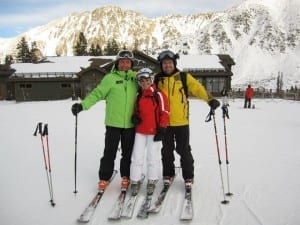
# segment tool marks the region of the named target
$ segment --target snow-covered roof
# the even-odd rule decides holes
[[[221,65],[219,57],[216,55],[180,55],[180,57],[177,63],[178,70],[179,69],[184,71],[207,70],[225,70],[224,66]]]
[[[59,72],[64,73],[75,73],[79,72],[81,67],[88,67],[91,63],[90,59],[95,58],[111,59],[115,59],[115,56],[64,56],[60,57],[48,57],[46,58],[46,62],[40,63],[16,63],[11,65],[12,68],[16,70],[16,74],[29,73],[55,73]]]
[[[64,56],[60,57],[46,57],[45,62],[39,63],[16,63],[11,65],[11,68],[16,69],[15,76],[25,76],[30,73],[32,78],[32,74],[48,74],[63,74],[68,75],[68,74],[72,76],[81,71],[81,67],[85,68],[90,66],[91,62],[92,61],[88,61],[93,58],[106,59],[110,59],[114,60],[116,56]],[[216,55],[181,55],[177,65],[178,68],[183,71],[216,70],[225,70],[223,66],[220,63],[220,58]]]

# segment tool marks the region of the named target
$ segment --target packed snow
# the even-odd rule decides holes
[[[176,224],[215,225],[300,225],[300,181],[299,177],[300,163],[300,143],[298,139],[300,131],[300,102],[272,99],[254,99],[255,109],[243,109],[243,99],[230,100],[229,113],[230,119],[226,121],[229,158],[229,171],[230,191],[235,195],[225,198],[231,202],[226,205],[221,204],[223,196],[213,122],[204,122],[209,109],[204,101],[193,99],[190,104],[191,144],[195,162],[195,181],[193,186],[194,218],[189,222],[181,222],[179,218],[184,194],[184,187],[181,175],[177,176],[160,213],[155,215],[150,215],[148,219],[142,220],[135,217],[145,195],[145,183],[142,187],[133,218],[114,222],[107,219],[120,191],[120,178],[118,174],[109,186],[89,224],[97,225],[112,224],[153,224],[172,225]],[[74,194],[74,178],[75,120],[70,110],[73,101],[69,99],[60,101],[28,102],[0,101],[0,131],[1,143],[0,152],[1,208],[0,212],[1,224],[10,225],[49,225],[58,224],[71,225],[78,224],[77,219],[97,191],[99,161],[102,154],[105,128],[103,123],[105,103],[102,101],[89,110],[78,114],[78,150],[77,186],[78,194]],[[49,138],[55,207],[51,206],[42,152],[41,138],[32,136],[38,122],[49,123]],[[223,175],[225,192],[228,192],[222,113],[219,108],[216,113],[216,121],[222,162],[221,166]],[[120,153],[118,153],[115,166],[118,170]],[[162,185],[161,180],[155,193],[157,195]],[[179,161],[177,156],[176,160],[177,166]]]

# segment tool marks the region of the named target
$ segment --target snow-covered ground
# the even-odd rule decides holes
[[[300,219],[300,146],[299,142],[300,126],[300,102],[267,99],[263,100],[254,100],[255,109],[244,109],[242,100],[230,101],[230,118],[227,122],[227,136],[228,140],[230,189],[234,193],[228,205],[219,204],[223,199],[213,124],[204,122],[209,109],[205,103],[199,100],[191,100],[191,143],[195,161],[195,182],[193,190],[194,210],[194,220],[183,223],[178,220],[183,198],[183,184],[181,176],[177,177],[174,184],[171,188],[161,212],[144,220],[136,218],[137,209],[132,219],[115,222],[108,221],[107,217],[119,192],[120,175],[115,178],[102,199],[90,224],[153,224],[172,225],[176,224],[223,225],[300,225]],[[104,135],[104,102],[98,103],[89,111],[80,113],[78,123],[78,171],[77,195],[73,194],[74,186],[74,136],[75,120],[69,109],[74,102],[70,100],[20,103],[4,101],[0,101],[0,166],[0,210],[1,224],[6,225],[70,225],[77,224],[76,220],[96,192],[99,161],[102,154]],[[49,123],[49,142],[51,154],[55,207],[51,207],[43,158],[40,137],[34,137],[33,133],[38,122]],[[221,112],[219,108],[216,113],[218,134],[222,160],[222,169],[225,186],[227,192],[223,128]],[[140,205],[145,192],[145,186],[143,186],[142,193],[138,200],[136,210]],[[159,181],[156,195],[162,185]],[[115,168],[119,166],[119,153]]]

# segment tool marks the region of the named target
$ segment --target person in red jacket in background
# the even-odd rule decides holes
[[[245,91],[245,97],[244,108],[251,108],[251,99],[252,99],[254,95],[254,91],[252,87],[250,86],[252,85],[248,85],[248,86]]]
[[[169,107],[166,95],[157,89],[154,83],[154,76],[152,70],[144,68],[139,70],[136,77],[140,88],[138,92],[134,114],[132,118],[133,122],[136,126],[136,132],[133,150],[131,160],[130,175],[132,192],[138,191],[139,186],[139,182],[142,178],[143,169],[145,154],[147,158],[147,175],[148,179],[147,190],[148,193],[153,193],[157,181],[160,173],[159,168],[161,157],[160,151],[161,147],[162,139],[169,121]]]

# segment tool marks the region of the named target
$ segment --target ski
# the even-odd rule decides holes
[[[121,188],[121,191],[114,206],[114,207],[111,212],[109,216],[108,217],[109,220],[119,220],[121,217],[121,215],[125,200],[127,191],[128,188]]]
[[[148,212],[149,213],[157,213],[161,210],[163,202],[164,202],[165,198],[166,197],[170,187],[172,184],[178,173],[180,168],[176,166],[175,175],[174,177],[169,184],[165,183],[158,197],[152,206],[149,207]]]
[[[148,181],[147,188],[147,194],[138,212],[137,217],[145,219],[146,218],[148,218],[148,209],[150,208],[153,194],[154,193],[157,181],[158,180],[151,180],[153,181]]]
[[[191,187],[186,187],[185,190],[185,196],[181,213],[180,218],[180,220],[192,220],[193,218],[193,212],[192,195],[192,191]]]
[[[149,209],[151,205],[152,197],[153,193],[151,194],[147,194],[143,202],[142,206],[141,206],[137,215],[137,217],[142,218],[148,218],[148,213],[149,215],[148,209]]]
[[[160,211],[165,198],[172,183],[172,182],[169,184],[165,184],[159,195],[157,199],[152,206],[151,205],[147,211],[150,213],[158,213]]]
[[[132,217],[134,211],[136,200],[137,200],[140,188],[145,178],[145,176],[144,174],[140,182],[137,192],[131,192],[131,194],[124,207],[121,214],[121,217],[129,218],[133,218]]]
[[[103,191],[98,191],[98,193],[94,196],[92,200],[88,205],[80,216],[77,221],[81,223],[88,223],[93,215],[103,195],[105,191],[106,190],[101,190]],[[109,181],[109,184],[112,181],[117,173],[117,170],[114,170],[113,174]]]

